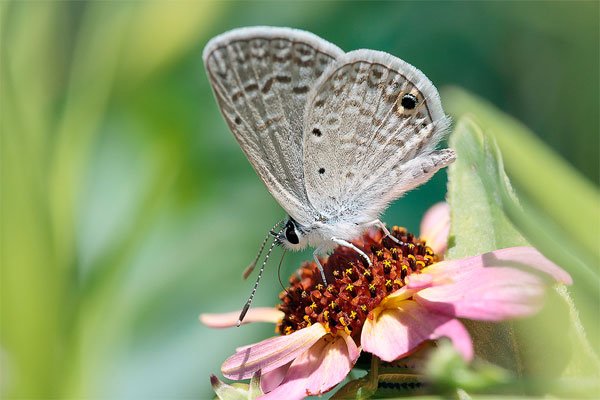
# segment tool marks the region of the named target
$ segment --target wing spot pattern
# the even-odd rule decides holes
[[[302,129],[304,107],[299,106],[316,80],[338,55],[344,54],[333,47],[329,49],[325,42],[302,36],[291,38],[282,30],[282,37],[274,36],[270,33],[264,37],[255,35],[227,38],[206,57],[207,71],[220,107],[237,140],[244,149],[249,149],[258,160],[249,157],[252,164],[279,202],[285,196],[299,204],[308,204],[304,185],[299,185],[303,180],[303,170],[296,168],[295,161],[286,159],[288,153],[296,154],[297,149],[286,149],[299,145],[295,134]],[[310,210],[302,210],[298,207],[298,214],[311,214]],[[263,157],[267,154],[277,153],[272,157]],[[298,215],[306,220],[309,215]],[[328,129],[315,123],[322,130]],[[313,166],[315,173],[320,169]],[[270,170],[278,173],[269,174]]]
[[[312,132],[315,136],[320,137],[322,136],[322,133],[320,129],[316,128],[315,127],[312,131]]]
[[[322,166],[321,169],[320,167],[318,171],[319,173],[320,174],[324,174],[325,170]]]
[[[231,100],[234,104],[238,100],[244,96],[244,92],[242,91],[235,91],[231,96]]]
[[[256,83],[252,83],[243,88],[246,92],[250,92],[258,90],[258,85]]]
[[[262,93],[265,94],[269,93],[271,91],[272,87],[275,82],[282,83],[290,83],[292,79],[291,76],[285,75],[276,75],[278,76],[271,77],[266,80],[261,90]]]
[[[309,87],[307,86],[297,86],[292,89],[293,93],[298,94],[304,94],[308,92],[309,91]]]
[[[280,83],[290,83],[291,81],[291,76],[287,75],[277,75],[276,77],[275,75],[275,80]]]
[[[271,77],[267,79],[261,91],[263,94],[267,94],[271,89],[274,79],[275,78]]]

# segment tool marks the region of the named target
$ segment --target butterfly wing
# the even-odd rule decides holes
[[[304,171],[307,195],[314,208],[328,218],[344,217],[358,223],[368,222],[378,217],[389,203],[407,191],[425,182],[438,170],[454,161],[454,153],[451,149],[435,150],[450,122],[443,112],[438,92],[422,72],[405,62],[386,53],[369,50],[356,50],[338,58],[320,78],[309,95],[305,112],[304,149]]]
[[[314,221],[315,213],[308,200],[304,183],[302,134],[305,108],[308,93],[316,81],[333,61],[344,54],[342,50],[311,33],[287,28],[253,27],[232,30],[212,39],[204,49],[203,58],[209,79],[224,118],[250,162],[271,193],[288,214],[301,224],[307,224]]]

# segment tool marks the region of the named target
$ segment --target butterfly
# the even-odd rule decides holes
[[[450,149],[435,150],[451,123],[445,114],[436,88],[421,71],[404,61],[384,52],[364,49],[347,52],[311,33],[297,29],[273,27],[248,27],[231,30],[210,40],[203,51],[203,59],[209,80],[224,119],[256,172],[288,216],[278,231],[271,231],[286,249],[297,250],[311,246],[325,283],[325,275],[317,256],[339,245],[350,247],[371,264],[365,253],[350,242],[372,226],[380,227],[388,237],[389,232],[379,218],[388,205],[407,191],[429,180],[435,172],[455,161],[455,152]]]

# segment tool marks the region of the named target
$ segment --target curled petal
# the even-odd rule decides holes
[[[420,231],[420,237],[426,241],[428,246],[437,254],[442,255],[446,252],[448,239],[450,228],[450,208],[448,203],[440,202],[431,207],[425,214],[421,222]]]
[[[251,377],[254,372],[260,369],[264,375],[265,374],[293,360],[301,354],[305,352],[316,342],[327,333],[324,327],[320,324],[315,324],[311,326],[297,331],[289,335],[273,337],[252,345],[243,347],[223,363],[222,368],[223,375],[230,379],[239,380]]]
[[[276,323],[284,317],[284,313],[272,307],[259,307],[257,308],[253,308],[248,311],[243,321],[243,324],[255,322],[265,322]],[[201,314],[199,318],[204,325],[214,328],[224,328],[236,326],[241,311],[234,311],[229,313],[209,314]]]
[[[376,318],[366,320],[361,335],[361,343],[363,350],[376,355],[385,361],[389,362],[405,356],[426,340],[433,340],[442,337],[449,337],[464,357],[469,361],[473,355],[472,344],[468,333],[462,324],[451,316],[434,313],[412,300],[406,300],[397,308],[389,308],[381,311]]]
[[[261,380],[261,388],[263,393],[267,393],[273,390],[279,386],[285,377],[290,366],[291,362],[262,375]]]
[[[453,282],[424,289],[415,294],[413,298],[420,304],[433,311],[455,317],[466,318],[477,320],[497,321],[531,315],[541,308],[546,285],[540,277],[524,271],[512,268],[489,267],[471,271],[460,275]]]
[[[423,273],[434,274],[438,276],[444,276],[451,279],[458,280],[462,274],[467,274],[471,273],[475,270],[492,267],[509,267],[527,270],[531,271],[531,269],[542,272],[548,275],[558,282],[565,284],[572,284],[572,279],[568,273],[547,259],[533,247],[511,247],[457,260],[445,261],[435,264],[422,270]]]
[[[340,333],[337,335],[341,335],[344,340],[345,340],[349,358],[352,362],[352,364],[354,364],[360,355],[361,350],[359,349],[353,339],[348,335],[344,333]]]
[[[438,339],[444,337],[449,338],[457,351],[460,353],[465,360],[470,361],[473,359],[474,353],[473,344],[470,336],[464,325],[457,319],[452,319],[445,323],[438,326],[432,334],[430,339]]]
[[[345,378],[354,365],[360,352],[352,339],[343,333],[335,337],[328,335],[322,338],[307,351],[296,358],[290,366],[285,378],[279,387],[260,398],[265,400],[280,399],[302,399],[307,396],[314,395],[319,395],[331,389]]]

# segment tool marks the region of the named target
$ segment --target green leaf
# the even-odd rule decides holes
[[[510,382],[512,377],[507,371],[492,364],[481,362],[477,362],[472,365],[468,365],[452,345],[447,341],[442,341],[438,343],[438,348],[432,352],[427,364],[427,375],[435,387],[444,392],[453,391],[460,388],[468,392],[479,391]]]
[[[481,100],[459,89],[454,88],[445,91],[444,96],[450,112],[458,116],[464,115],[474,122],[480,132],[494,148],[488,157],[496,163],[495,172],[486,181],[490,181],[503,212],[510,221],[528,241],[548,258],[569,272],[575,282],[569,293],[577,307],[571,313],[580,319],[592,348],[600,349],[600,326],[596,323],[600,316],[598,305],[600,301],[600,246],[598,240],[600,236],[600,192],[520,123]],[[517,200],[505,174],[504,169],[516,187]],[[562,303],[572,301],[570,297]]]
[[[449,168],[448,200],[451,207],[451,226],[448,259],[456,259],[479,254],[502,248],[527,244],[505,216],[501,207],[500,195],[494,184],[494,179],[498,174],[495,161],[481,130],[471,119],[463,118],[458,123],[449,140],[450,147],[456,151],[457,159]],[[464,321],[473,338],[476,354],[481,358],[515,372],[519,375],[524,371],[514,333],[514,329],[511,323],[494,324],[482,322]]]
[[[493,137],[502,153],[507,174],[515,186],[523,204],[528,206],[526,211],[537,210],[532,222],[539,225],[541,230],[545,231],[558,243],[569,249],[572,257],[578,258],[597,274],[600,264],[600,247],[597,242],[600,235],[600,192],[521,123],[495,109],[484,101],[473,96],[458,88],[451,88],[443,92],[448,111],[458,118],[468,115],[475,119],[486,135]]]
[[[470,118],[465,117],[458,121],[456,128],[450,138],[450,146],[457,152],[457,160],[449,169],[449,190],[448,197],[451,207],[451,226],[449,258],[458,258],[516,245],[528,245],[526,241],[511,223],[504,212],[504,205],[508,203],[518,210],[519,205],[509,181],[504,173],[501,153],[491,138],[484,134],[480,126]],[[546,379],[559,376],[565,368],[570,369],[574,361],[567,367],[570,355],[574,355],[575,363],[586,368],[574,368],[572,376],[589,369],[590,361],[585,355],[590,348],[575,309],[564,287],[560,285],[556,291],[548,291],[547,304],[541,313],[532,318],[517,322],[493,323],[464,321],[473,336],[476,353],[480,357],[515,372],[517,376],[533,376]],[[544,392],[544,388],[539,386],[538,391]]]
[[[260,388],[260,371],[257,371],[252,377],[249,384],[243,383],[235,383],[232,385],[227,384],[219,380],[216,376],[212,375],[210,377],[211,385],[219,400],[251,400],[256,399],[263,394]]]
[[[449,168],[448,200],[451,206],[451,228],[448,258],[453,259],[476,255],[505,247],[528,245],[506,217],[501,207],[499,190],[495,186],[495,178],[498,174],[495,159],[480,129],[472,120],[466,118],[459,121],[450,139],[450,146],[457,152],[457,159]]]

